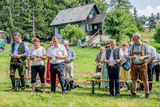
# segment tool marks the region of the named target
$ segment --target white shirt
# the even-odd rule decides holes
[[[156,57],[156,49],[154,47],[150,46],[149,47],[149,52],[151,56],[152,57]]]
[[[150,45],[147,47],[149,48],[149,52],[150,58],[148,58],[147,61],[151,60],[149,59],[155,57],[156,57],[156,49]]]
[[[109,60],[111,61],[112,60],[113,61],[114,60],[113,53],[113,49],[111,47],[111,54]],[[123,50],[121,48],[119,52],[120,58],[123,58]],[[102,55],[101,60],[107,59],[106,58],[106,53],[105,51]]]
[[[123,56],[123,58],[121,64],[126,63],[124,62],[128,59],[124,58],[128,56],[128,49],[125,50],[125,52],[122,48]]]
[[[114,60],[113,54],[113,50],[116,48],[112,49],[111,47],[111,54],[109,60]],[[119,52],[120,58],[123,58],[123,50],[121,48]]]
[[[40,58],[36,58],[36,56],[42,56],[46,54],[46,51],[44,47],[40,46],[40,48],[36,49],[35,47],[31,47],[29,53],[29,57],[30,55],[33,59],[34,57],[34,59],[31,63],[32,66],[45,65],[45,60],[44,60]]]
[[[68,56],[67,53],[67,52],[64,46],[60,44],[59,45],[55,47],[56,46],[51,46],[48,50],[47,55],[48,57],[52,57],[52,60],[49,60],[51,64],[56,64],[65,62],[64,61],[64,59],[56,59],[55,56]]]
[[[123,57],[127,57],[128,55],[128,50],[127,48],[124,52],[122,48],[123,53]]]

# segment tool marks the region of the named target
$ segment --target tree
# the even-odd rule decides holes
[[[111,0],[110,3],[110,7],[114,9],[117,8],[117,9],[121,7],[121,8],[126,10],[128,13],[130,8],[131,10],[132,6],[130,2],[128,1],[130,0]]]
[[[108,8],[108,4],[107,4],[106,0],[96,0],[96,5],[98,8],[101,14],[102,13],[106,13]]]
[[[154,34],[154,38],[156,42],[160,43],[160,24],[158,25],[157,25],[156,29],[156,33]]]
[[[157,13],[156,18],[158,20],[160,20],[160,13]]]
[[[9,38],[11,38],[11,43],[13,40],[13,36],[15,29],[17,29],[15,26],[15,25],[17,21],[15,18],[18,18],[19,9],[17,7],[18,0],[17,1],[15,0],[9,0],[5,1],[0,1],[0,11],[1,9],[0,14],[1,14],[0,18],[0,21],[2,26],[0,28],[3,30],[8,32],[9,34]]]
[[[150,17],[149,18],[149,31],[151,31],[151,29],[156,28],[156,18],[153,13],[152,13]]]
[[[68,24],[64,29],[61,29],[61,34],[62,34],[64,39],[66,39],[70,41],[75,41],[73,42],[77,43],[78,39],[83,39],[85,36],[86,35],[84,31],[77,25],[72,25]]]
[[[125,11],[124,9],[120,8],[119,9],[115,9],[109,12],[106,18],[106,21],[104,25],[105,33],[111,36],[111,38],[113,38],[117,40],[119,42],[122,38],[122,36],[124,32],[124,29],[127,28],[125,27],[129,25],[129,16]]]
[[[143,16],[138,17],[138,19],[140,22],[140,23],[144,25],[145,23],[148,19],[147,17],[143,15]]]
[[[132,38],[134,33],[139,32],[137,27],[134,25],[132,25],[130,26],[125,29],[125,34],[130,38],[130,42]]]
[[[134,11],[133,18],[134,16],[135,24],[134,24],[138,29],[140,31],[144,31],[144,28],[137,15],[137,11],[135,7],[134,6]]]

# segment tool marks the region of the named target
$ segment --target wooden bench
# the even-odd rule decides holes
[[[88,79],[90,80],[86,80],[92,82],[92,94],[94,94],[95,82],[109,82],[109,80],[101,80],[93,79],[95,80],[92,79]],[[123,80],[119,80],[121,84],[122,83],[126,83],[127,82]],[[136,80],[141,84],[143,84],[143,81],[139,80]],[[148,83],[155,83],[155,81],[148,81]]]
[[[31,79],[31,77],[25,77],[25,79]],[[15,77],[16,80],[20,79],[20,77]],[[50,80],[50,78],[45,78],[45,80]],[[36,77],[36,80],[40,80],[39,76],[37,79]]]

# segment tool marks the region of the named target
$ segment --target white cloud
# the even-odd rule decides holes
[[[143,15],[147,16],[151,16],[152,12],[153,14],[157,14],[159,12],[160,14],[160,6],[156,6],[154,9],[152,6],[149,5],[143,9],[137,9],[137,12],[138,16],[142,16]]]

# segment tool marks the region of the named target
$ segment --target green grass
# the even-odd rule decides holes
[[[159,82],[155,83],[154,86],[150,99],[142,98],[140,96],[144,94],[143,90],[138,92],[139,97],[138,98],[135,99],[131,98],[131,94],[127,92],[127,90],[121,92],[121,94],[119,98],[113,97],[109,97],[109,92],[104,91],[104,87],[101,87],[101,89],[96,88],[95,90],[95,94],[93,96],[91,93],[91,83],[86,80],[90,79],[95,72],[96,64],[94,61],[97,53],[99,51],[98,49],[86,48],[80,49],[76,47],[72,47],[75,51],[76,55],[76,59],[74,62],[74,70],[75,80],[76,84],[79,84],[83,86],[83,88],[78,88],[74,90],[66,92],[66,95],[61,95],[61,90],[60,86],[58,86],[57,91],[58,92],[54,94],[50,93],[50,84],[47,84],[46,89],[46,93],[36,93],[30,94],[31,88],[26,89],[25,92],[12,92],[10,91],[11,85],[9,77],[9,62],[10,58],[8,54],[9,49],[10,45],[6,45],[6,50],[2,53],[0,53],[0,106],[9,107],[32,107],[30,106],[37,107],[53,107],[51,106],[58,107],[107,107],[105,106],[112,107],[156,107],[160,106],[160,88],[158,87],[160,84]],[[45,44],[45,48],[47,49],[49,45]]]

